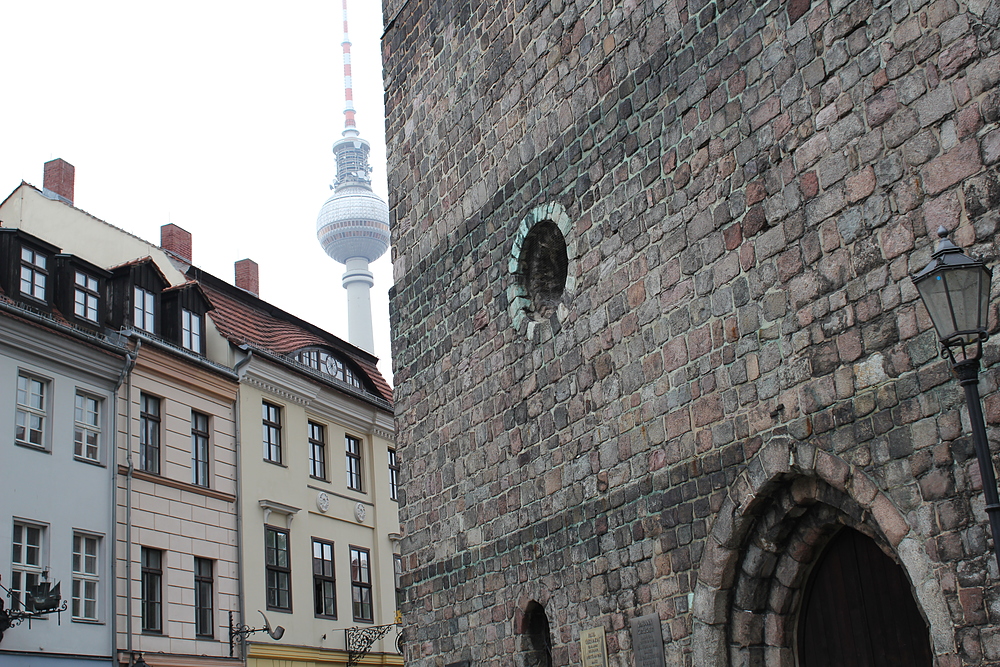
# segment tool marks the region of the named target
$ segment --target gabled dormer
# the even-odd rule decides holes
[[[211,309],[211,305],[198,283],[192,281],[180,285],[169,287],[162,292],[161,297],[163,314],[161,335],[165,339],[199,355],[205,355],[205,314]]]
[[[73,255],[61,253],[55,256],[55,305],[66,319],[74,325],[94,330],[102,329],[108,318],[108,282],[112,274],[108,271]]]
[[[54,285],[55,257],[60,252],[58,248],[18,229],[0,227],[0,286],[9,297],[24,304],[46,311],[52,310],[54,296]]]
[[[169,286],[169,282],[150,257],[145,257],[113,268],[110,293],[110,323],[115,328],[130,328],[156,336],[162,336],[162,293]]]

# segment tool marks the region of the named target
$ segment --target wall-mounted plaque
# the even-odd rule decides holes
[[[582,663],[583,667],[607,667],[608,662],[604,627],[597,627],[592,629],[582,630],[580,636]]]
[[[659,615],[655,613],[631,619],[631,633],[633,650],[636,667],[665,667],[661,625]]]

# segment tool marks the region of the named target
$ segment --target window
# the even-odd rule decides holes
[[[182,309],[182,347],[200,354],[202,350],[202,345],[201,341],[202,337],[202,318],[201,316],[186,309]]]
[[[357,376],[342,360],[326,351],[317,349],[308,349],[298,352],[294,358],[302,364],[319,371],[358,388],[362,388],[361,381]]]
[[[395,593],[397,616],[397,623],[399,623],[399,616],[405,597],[401,580],[403,569],[402,556],[399,554],[393,554],[394,576]]]
[[[44,527],[15,521],[13,525],[13,536],[11,592],[11,609],[26,609],[28,604],[27,593],[34,587],[39,585],[45,569],[43,562],[43,547]]]
[[[141,547],[141,604],[142,628],[143,632],[162,633],[162,600],[163,552],[159,550]]]
[[[94,397],[77,392],[75,399],[75,422],[74,449],[76,457],[95,462],[99,461],[100,449],[100,401]]]
[[[192,482],[197,485],[206,487],[210,486],[209,465],[210,442],[209,437],[209,419],[207,415],[192,410],[191,425],[192,457]]]
[[[17,379],[16,398],[16,441],[21,444],[39,447],[44,447],[44,432],[46,413],[46,397],[47,383],[40,379],[20,372]]]
[[[353,616],[355,621],[373,622],[372,591],[369,550],[350,546],[352,583]]]
[[[314,538],[312,543],[313,549],[314,601],[315,616],[337,619],[335,588],[335,578],[333,552],[334,547],[332,543]]]
[[[140,397],[140,470],[158,475],[160,471],[160,432],[161,408],[160,399],[143,393]]]
[[[200,637],[214,637],[213,603],[214,593],[213,561],[208,559],[194,557],[195,613],[196,635]]]
[[[27,247],[22,247],[21,252],[20,285],[20,291],[26,296],[45,301],[45,295],[47,275],[46,262],[46,256]]]
[[[263,402],[263,454],[265,460],[280,464],[282,460],[281,441],[281,407],[265,402]]]
[[[319,479],[326,480],[325,453],[325,431],[324,426],[310,421],[308,424],[310,462],[310,476]]]
[[[389,448],[388,453],[389,482],[390,498],[398,501],[399,465],[396,452],[395,450]]]
[[[265,530],[266,601],[267,608],[282,611],[291,611],[290,577],[289,536],[288,531],[267,526]]]
[[[96,323],[98,319],[98,306],[99,302],[98,281],[93,277],[76,270],[74,284],[74,311],[76,316]]]
[[[361,450],[361,440],[351,436],[346,436],[346,454],[347,476],[347,484],[350,489],[358,491],[363,491],[362,483]]]
[[[97,602],[99,578],[98,563],[98,551],[99,541],[98,537],[81,534],[74,534],[73,541],[73,573],[72,596],[72,616],[74,620],[83,620],[94,621],[98,620],[97,609]]]
[[[133,321],[135,327],[150,333],[155,333],[155,295],[151,292],[144,289],[138,286],[134,286],[134,306]]]

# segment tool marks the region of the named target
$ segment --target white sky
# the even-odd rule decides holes
[[[331,147],[343,128],[342,1],[179,0],[169,3],[99,0],[5,2],[0,43],[0,75],[5,91],[0,101],[0,201],[24,180],[42,188],[43,163],[58,156],[76,166],[75,206],[147,240],[159,243],[159,226],[171,222],[193,233],[193,263],[232,283],[235,262],[248,256],[259,264],[262,298],[347,340],[346,297],[340,281],[345,268],[324,254],[315,235],[315,221],[336,171]],[[354,95],[358,130],[372,144],[373,190],[386,199],[385,153],[380,42],[382,18],[379,0],[349,0]],[[376,278],[372,296],[376,352],[383,375],[391,381],[388,297],[392,274],[389,252],[370,266]]]

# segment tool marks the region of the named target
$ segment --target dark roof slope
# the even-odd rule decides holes
[[[196,268],[192,268],[188,275],[198,281],[213,307],[209,314],[221,334],[232,343],[239,345],[248,344],[276,355],[286,355],[306,347],[319,346],[333,350],[350,363],[368,379],[364,384],[374,388],[377,396],[392,404],[392,389],[377,368],[377,358],[331,334],[273,306],[249,293],[226,283]]]

